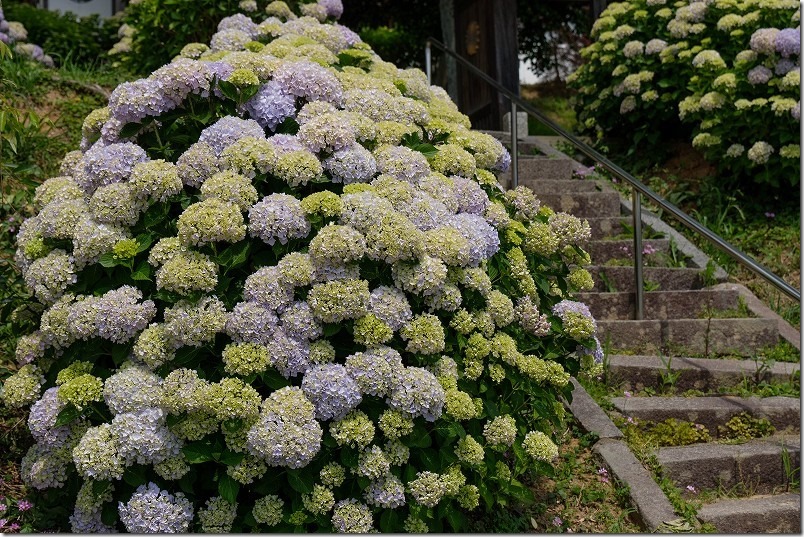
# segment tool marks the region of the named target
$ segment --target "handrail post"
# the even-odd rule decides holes
[[[432,71],[431,42],[427,39],[425,50],[425,62],[428,85],[432,85]]]
[[[512,188],[518,188],[518,158],[517,115],[517,103],[512,99],[511,102],[511,119],[510,123],[511,131],[511,166]]]
[[[632,188],[632,210],[633,222],[634,244],[635,285],[635,320],[641,320],[644,318],[644,290],[643,267],[642,230],[641,205],[641,194],[636,188]]]

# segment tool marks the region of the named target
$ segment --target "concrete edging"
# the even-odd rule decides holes
[[[593,447],[593,451],[600,455],[606,465],[617,479],[628,487],[631,500],[644,527],[650,532],[655,532],[662,524],[679,518],[669,501],[650,473],[636,458],[623,439],[622,433],[576,379],[572,377],[571,381],[574,387],[572,403],[566,404],[583,429],[600,437]]]

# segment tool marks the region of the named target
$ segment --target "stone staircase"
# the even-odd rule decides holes
[[[720,394],[742,383],[800,382],[799,362],[765,364],[755,358],[766,348],[785,340],[799,349],[799,333],[756,299],[744,286],[727,282],[723,269],[705,271],[708,258],[658,218],[643,210],[645,271],[644,320],[633,320],[635,294],[633,273],[630,204],[607,180],[578,179],[572,172],[584,167],[552,147],[546,137],[522,137],[519,142],[519,184],[527,186],[549,207],[587,219],[593,235],[587,249],[594,264],[589,269],[595,282],[595,289],[575,296],[589,306],[598,323],[598,336],[607,352],[606,383],[630,397],[613,397],[610,415],[617,421],[658,422],[671,418],[706,426],[712,438],[711,442],[656,449],[654,454],[662,475],[672,481],[684,498],[690,498],[689,485],[709,499],[696,513],[700,522],[710,524],[717,532],[738,533],[800,532],[800,399],[792,397],[741,397]],[[632,499],[647,531],[666,531],[679,516],[659,487],[646,476],[647,471],[624,446],[623,434],[575,381],[576,391],[570,408],[584,427],[601,437],[595,448],[618,478],[631,487]],[[737,443],[720,438],[718,430],[736,415],[768,419],[777,432],[770,437]],[[492,133],[510,147],[508,133]],[[509,173],[500,177],[502,185],[511,188]],[[678,396],[692,389],[694,395]]]

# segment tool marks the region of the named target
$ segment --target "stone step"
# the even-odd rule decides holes
[[[633,240],[592,240],[584,248],[590,255],[592,262],[598,265],[604,265],[615,260],[619,263],[627,264],[628,267],[633,266]],[[648,239],[643,241],[643,262],[647,262],[651,259],[655,259],[661,256],[662,254],[667,255],[670,249],[670,243],[669,239]]]
[[[739,292],[735,289],[714,290],[709,288],[698,290],[664,291],[652,291],[644,293],[643,313],[645,319],[657,319],[701,317],[706,310],[725,310],[736,309],[739,305]],[[631,292],[584,292],[575,294],[576,299],[586,304],[596,319],[601,320],[624,320],[633,319],[634,312],[635,294]]]
[[[628,229],[633,228],[633,219],[629,216],[607,216],[609,217],[587,218],[586,219],[590,226],[593,240],[597,240],[620,235],[626,233]]]
[[[657,287],[651,291],[686,290],[703,288],[703,280],[699,268],[653,267],[643,267],[643,280],[645,284]],[[590,265],[587,269],[591,273],[595,285],[592,291],[617,292],[634,292],[635,284],[634,267]]]
[[[778,495],[757,496],[741,499],[727,499],[705,505],[698,511],[697,516],[701,521],[711,523],[716,529],[718,533],[786,533],[801,534],[801,501],[800,494],[794,493],[789,493]]]
[[[519,185],[525,186],[533,190],[535,194],[539,197],[543,194],[587,192],[591,192],[600,191],[601,189],[595,181],[575,179],[555,179],[527,178],[519,177]]]
[[[640,421],[648,420],[658,422],[671,418],[701,424],[707,428],[711,436],[717,437],[718,427],[742,412],[746,412],[756,418],[766,417],[778,431],[798,431],[800,427],[800,402],[799,398],[777,396],[764,398],[755,397],[745,398],[733,396],[683,397],[617,397],[611,399],[613,406],[624,415]]]
[[[575,162],[562,154],[557,154],[548,156],[544,155],[523,155],[520,150],[520,156],[518,162],[518,177],[520,182],[526,180],[568,180],[572,179],[572,173],[575,166]],[[499,175],[498,179],[501,184],[510,186],[511,178],[511,171],[509,167],[509,170]]]
[[[730,444],[712,443],[673,447],[663,447],[658,450],[657,458],[663,469],[663,474],[669,477],[678,488],[682,490],[691,485],[700,490],[712,490],[731,491],[737,487],[742,491],[752,494],[769,494],[786,489],[800,466],[800,441],[798,437],[790,436],[778,436],[780,437],[754,440],[741,444]]]
[[[608,356],[607,382],[624,390],[641,390],[647,387],[658,388],[663,386],[663,379],[668,383],[668,374],[676,375],[672,385],[679,392],[694,389],[702,391],[713,391],[720,387],[734,387],[745,379],[752,379],[758,382],[778,383],[791,381],[800,369],[800,363],[777,362],[763,368],[761,364],[753,360],[675,357],[620,355],[613,354]]]
[[[619,354],[661,354],[671,356],[700,355],[706,357],[721,355],[750,356],[762,348],[777,344],[779,339],[777,321],[769,318],[727,318],[725,319],[677,319],[655,320],[604,320],[597,323],[599,340],[610,349],[617,351],[626,351]]]
[[[620,216],[620,200],[618,192],[597,192],[559,193],[544,193],[538,197],[543,204],[558,212],[567,212],[579,218]]]

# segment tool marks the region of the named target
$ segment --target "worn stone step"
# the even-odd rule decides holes
[[[685,290],[698,289],[703,288],[703,280],[699,268],[653,267],[643,267],[643,279],[646,284],[657,287],[651,291]],[[587,267],[593,278],[595,285],[592,291],[619,292],[634,292],[635,284],[634,267],[593,265]]]
[[[660,319],[694,317],[702,317],[707,310],[722,311],[736,309],[739,305],[739,292],[734,289],[715,290],[711,289],[701,289],[699,290],[664,291],[645,292],[643,305],[644,317],[648,319]],[[598,292],[584,292],[575,294],[576,299],[586,304],[596,319],[601,320],[623,320],[632,319],[634,314],[635,294],[631,292],[618,292],[614,293]]]
[[[519,177],[519,185],[525,186],[533,190],[538,198],[543,194],[586,192],[593,192],[602,190],[595,181],[591,181],[578,179],[555,179],[527,178]]]
[[[527,180],[568,180],[572,179],[575,162],[562,154],[548,155],[523,155],[520,150],[520,156],[518,162],[518,177],[520,181]],[[510,167],[509,170],[499,175],[497,180],[504,185],[508,184],[510,187],[511,175]]]
[[[679,392],[694,389],[702,391],[713,391],[720,387],[734,387],[746,379],[761,382],[779,383],[791,381],[800,369],[800,363],[776,362],[768,367],[753,360],[650,356],[640,355],[624,355],[610,354],[607,358],[608,365],[607,374],[607,384],[618,386],[624,390],[641,390],[646,387],[659,388],[666,384],[669,379],[669,374],[675,376],[672,385]]]
[[[614,262],[616,259],[618,263],[628,263],[628,266],[633,266],[633,240],[592,240],[584,248],[590,255],[592,262],[598,265],[603,265]],[[662,254],[667,255],[670,249],[670,239],[648,239],[643,241],[643,262],[648,262],[651,258],[655,259],[660,257]]]
[[[770,494],[788,488],[800,465],[800,441],[798,437],[790,435],[754,440],[741,444],[712,443],[660,448],[656,456],[663,468],[663,474],[669,477],[678,488],[682,489],[691,485],[698,489],[730,491],[735,489],[752,494]]]
[[[707,428],[712,436],[716,437],[718,432],[717,428],[742,412],[746,412],[757,418],[766,417],[778,431],[798,431],[800,427],[800,402],[798,398],[778,396],[764,398],[754,397],[745,398],[734,396],[674,397],[616,397],[611,400],[615,408],[624,415],[642,421],[646,420],[660,422],[670,418],[702,424]]]
[[[591,230],[592,240],[597,240],[609,237],[614,237],[626,233],[628,229],[633,228],[633,221],[631,216],[609,216],[607,217],[586,218]]]
[[[615,216],[620,215],[620,201],[618,192],[580,192],[578,193],[556,193],[550,194],[544,193],[539,197],[542,203],[557,212],[566,212],[580,218]]]
[[[725,319],[677,319],[655,320],[604,320],[597,323],[599,340],[611,349],[622,354],[660,354],[672,356],[699,355],[705,357],[721,355],[750,356],[762,348],[776,344],[779,340],[777,323],[774,319],[760,318],[729,318]]]
[[[718,533],[786,533],[801,534],[800,494],[792,493],[777,495],[756,496],[748,498],[722,500],[704,506],[698,511],[697,516],[701,522],[711,523],[716,529]]]

